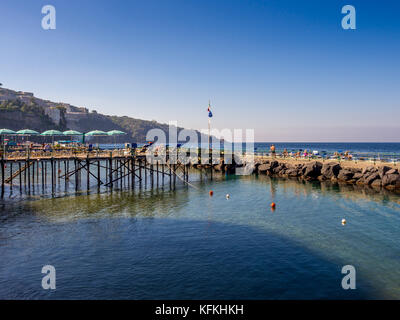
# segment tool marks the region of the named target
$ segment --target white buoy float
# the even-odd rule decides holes
[[[345,225],[347,223],[346,219],[342,219],[342,225]]]
[[[226,199],[229,199],[230,197],[230,195],[228,194],[226,194]]]

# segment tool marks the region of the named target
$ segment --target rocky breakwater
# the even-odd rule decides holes
[[[386,165],[376,166],[366,166],[365,165],[359,167],[355,166],[345,166],[337,162],[321,162],[317,161],[298,163],[294,163],[289,161],[267,160],[256,162],[255,167],[255,173],[285,178],[295,178],[310,181],[316,180],[321,181],[330,181],[336,183],[354,184],[361,185],[370,186],[374,188],[383,188],[394,191],[400,192],[400,175],[398,169]]]

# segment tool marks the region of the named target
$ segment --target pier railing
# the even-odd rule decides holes
[[[242,157],[247,156],[253,156],[257,159],[279,159],[310,160],[317,160],[321,161],[330,160],[335,160],[341,162],[349,161],[356,162],[362,161],[374,163],[383,162],[396,164],[400,162],[400,153],[382,152],[377,153],[365,152],[354,152],[350,154],[342,154],[326,153],[318,154],[308,153],[307,155],[290,152],[291,153],[277,152],[273,154],[267,151],[257,150],[252,153],[240,151],[223,150],[215,149],[212,152],[212,157],[214,160],[223,158],[225,154],[229,153],[230,155],[234,154]],[[118,149],[110,150],[82,148],[61,148],[49,150],[38,148],[32,148],[9,150],[5,152],[0,152],[0,156],[5,160],[45,159],[72,158],[98,158],[123,157],[139,155],[147,155],[148,149],[141,148],[133,149]],[[165,149],[158,152],[186,154],[191,150],[185,148],[171,148],[168,152]],[[198,155],[202,154],[207,149],[197,149]],[[156,155],[157,151],[153,151]]]

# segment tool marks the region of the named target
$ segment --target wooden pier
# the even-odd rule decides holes
[[[162,186],[167,182],[171,188],[176,188],[177,178],[185,183],[189,181],[189,172],[190,164],[180,163],[170,163],[168,153],[165,161],[156,160],[149,161],[147,155],[119,150],[115,152],[90,152],[75,154],[52,154],[37,156],[32,156],[28,153],[21,156],[1,157],[0,161],[1,173],[1,197],[3,197],[6,189],[23,191],[29,194],[38,192],[55,194],[59,190],[69,190],[73,186],[76,191],[80,190],[105,187],[110,189],[135,188],[135,186],[155,187]]]

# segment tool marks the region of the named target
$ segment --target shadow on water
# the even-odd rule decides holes
[[[109,223],[111,219],[89,220],[84,223],[72,224],[61,230],[58,225],[50,224],[42,225],[40,232],[30,234],[30,249],[25,241],[17,239],[11,244],[0,249],[2,257],[0,272],[0,298],[5,299],[17,298],[42,299],[236,299],[361,299],[373,297],[369,292],[369,286],[359,281],[357,290],[342,290],[341,285],[341,263],[335,264],[284,237],[249,227],[217,223],[210,224],[205,221],[186,221],[171,219],[151,219],[145,218],[134,221],[124,219]],[[41,289],[41,269],[44,264],[53,264],[57,271],[57,290],[52,292]]]
[[[389,207],[389,201],[397,199],[391,196],[365,194],[342,186],[274,179],[267,177],[232,177],[208,183],[198,182],[196,190],[183,186],[174,191],[160,189],[71,196],[7,204],[0,211],[0,298],[45,299],[354,299],[373,299],[394,296],[393,291],[385,295],[383,291],[384,285],[377,285],[368,273],[371,261],[358,258],[347,259],[349,255],[373,256],[374,261],[383,247],[391,255],[388,263],[370,270],[392,273],[388,280],[397,278],[391,263],[398,251],[394,246],[397,238],[392,236],[381,238],[381,230],[393,235],[397,217],[378,214],[367,216],[379,225],[368,225],[356,207],[352,209],[356,214],[347,228],[339,231],[331,219],[337,212],[336,200],[347,198],[351,200],[372,200]],[[361,271],[357,271],[357,290],[343,290],[341,286],[341,267],[347,264],[343,261],[366,262]],[[57,272],[57,291],[41,290],[41,269],[46,264],[55,265]],[[267,216],[263,203],[276,198],[280,201],[277,212]],[[375,252],[363,234],[371,234],[375,229]],[[232,192],[232,199],[227,202],[224,195],[229,188]],[[216,192],[212,199],[207,195],[211,185]],[[317,248],[309,244],[316,241],[325,245]],[[314,192],[325,196],[312,199]],[[380,223],[385,223],[389,229],[380,229]]]

